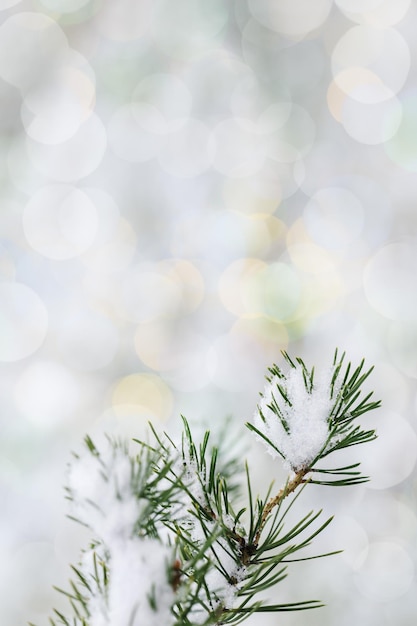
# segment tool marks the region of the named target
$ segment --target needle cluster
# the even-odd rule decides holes
[[[151,441],[134,440],[137,450],[132,455],[124,442],[108,439],[99,447],[87,436],[83,452],[75,456],[69,468],[67,494],[70,504],[70,516],[91,530],[91,542],[81,555],[68,590],[58,590],[70,600],[68,614],[56,611],[50,621],[51,626],[182,626],[239,624],[252,613],[303,610],[322,606],[318,600],[271,603],[260,599],[260,593],[274,587],[288,575],[288,564],[328,555],[303,556],[303,551],[332,520],[321,518],[322,511],[312,512],[291,523],[287,513],[308,483],[338,486],[354,485],[364,481],[356,463],[341,467],[323,467],[322,460],[335,451],[372,440],[376,436],[374,430],[363,430],[357,423],[358,417],[380,405],[368,394],[361,400],[362,386],[372,370],[364,371],[364,362],[354,369],[336,352],[332,367],[317,375],[298,358],[293,360],[284,352],[288,372],[272,365],[253,423],[246,425],[274,456],[281,458],[289,473],[285,485],[274,495],[271,484],[263,496],[253,496],[249,466],[240,464],[240,457],[225,459],[223,446],[225,438],[217,445],[212,443],[210,433],[206,432],[201,441],[196,441],[185,418],[182,440],[178,445],[166,434],[160,434],[151,426]]]

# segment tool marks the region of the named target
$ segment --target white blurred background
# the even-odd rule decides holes
[[[345,554],[294,566],[273,601],[323,599],[328,606],[315,612],[256,616],[247,624],[293,626],[414,625],[417,612],[416,565],[416,525],[417,233],[417,67],[417,4],[403,0],[0,0],[0,369],[0,625],[21,626],[29,620],[44,626],[53,606],[66,606],[51,585],[65,586],[85,536],[65,517],[64,484],[66,464],[85,434],[105,430],[143,437],[148,419],[175,432],[182,412],[192,423],[216,427],[231,413],[241,425],[252,416],[267,366],[280,360],[280,349],[302,356],[308,365],[327,367],[337,346],[356,362],[363,357],[376,367],[370,383],[384,407],[362,421],[379,432],[378,442],[351,451],[350,461],[360,460],[373,482],[355,489],[311,488],[303,505],[337,517],[317,543],[326,551],[345,547]],[[249,455],[260,490],[279,472],[256,443],[251,443]]]

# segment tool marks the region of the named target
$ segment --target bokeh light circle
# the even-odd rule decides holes
[[[282,102],[275,102],[264,109],[259,116],[256,123],[256,132],[269,134],[275,132],[283,127],[290,117],[293,107],[291,102],[284,101]]]
[[[58,24],[52,19],[39,13],[31,12],[21,12],[9,17],[0,27],[0,77],[7,82],[23,90],[37,83],[39,79],[58,65],[62,56],[68,49],[67,38]]]
[[[395,364],[395,359],[392,359],[392,362],[385,363],[381,362],[378,363],[378,377],[376,381],[376,395],[380,398],[385,409],[402,413],[406,411],[409,400],[409,395],[408,382],[402,372]],[[416,369],[417,371],[417,362]]]
[[[360,500],[360,509],[358,518],[368,525],[372,532],[372,536],[376,538],[401,536],[406,543],[408,539],[412,539],[417,525],[417,518],[415,508],[412,502],[407,501],[397,490],[383,490],[377,491],[373,490],[366,493],[366,497]]]
[[[20,134],[10,141],[7,157],[7,173],[14,188],[29,196],[37,190],[43,184],[49,182],[40,172],[34,169],[28,155],[27,146],[26,135]]]
[[[255,120],[262,112],[269,103],[262,91],[260,82],[252,71],[249,75],[242,77],[235,86],[230,96],[230,106],[231,110],[236,117],[241,117]]]
[[[103,189],[92,187],[83,187],[82,192],[87,195],[95,207],[97,214],[97,226],[96,235],[94,239],[94,246],[99,246],[104,243],[109,242],[114,236],[120,223],[120,210],[113,197]]]
[[[73,51],[71,54],[66,55],[65,60],[60,66],[43,77],[33,86],[26,91],[21,108],[21,118],[27,134],[36,141],[47,144],[55,144],[64,142],[73,136],[92,111],[95,101],[95,86],[94,73],[85,58]]]
[[[201,389],[209,383],[209,372],[207,364],[207,356],[209,349],[208,340],[203,336],[188,329],[181,329],[159,322],[138,325],[135,335],[135,346],[137,354],[144,364],[156,371],[163,372],[165,378],[174,389],[189,392]]]
[[[33,354],[42,344],[46,336],[48,328],[48,315],[45,305],[35,291],[22,283],[4,282],[0,284],[0,327],[1,331],[0,340],[0,362],[12,362],[21,360]]]
[[[236,118],[232,118],[220,122],[215,128],[213,132],[216,145],[216,151],[213,164],[216,169],[227,176],[239,178],[254,174],[261,169],[266,156],[264,145],[254,126],[251,129],[247,121]]]
[[[94,245],[83,257],[83,261],[90,269],[85,278],[85,288],[101,301],[103,297],[106,302],[113,298],[108,294],[111,290],[111,284],[105,277],[112,276],[116,273],[129,267],[137,251],[137,234],[127,220],[121,217],[117,220],[114,214],[110,213],[110,220],[107,224],[110,228],[114,216],[115,221],[113,230],[101,229],[107,219],[103,213],[104,206],[99,206],[100,225]],[[86,188],[86,193],[91,196],[90,191]],[[96,202],[96,194],[91,198]],[[114,305],[112,301],[112,310]]]
[[[336,0],[336,3],[340,10],[351,20],[360,24],[365,24],[381,28],[391,26],[399,22],[403,19],[411,5],[411,0],[395,0],[395,3],[390,0]]]
[[[335,271],[335,264],[330,253],[322,247],[311,242],[305,243],[289,243],[287,247],[287,253],[293,264],[297,268],[308,274],[319,276],[320,275],[327,275]]]
[[[306,155],[313,146],[316,133],[316,127],[314,121],[305,108],[298,105],[292,105],[290,111],[289,115],[282,127],[273,132],[265,135],[264,142],[268,157],[279,163],[292,163],[297,161]],[[264,112],[265,120],[269,118],[268,109]],[[286,104],[284,104],[284,117],[286,114]],[[259,117],[258,125],[263,118]]]
[[[296,312],[301,300],[302,290],[302,285],[297,271],[292,265],[281,262],[275,262],[263,268],[259,274],[255,290],[255,297],[258,302],[259,310],[265,315],[273,320],[282,321],[287,321],[296,317]]]
[[[12,608],[16,603],[20,610],[11,610],[11,619],[6,619],[6,624],[19,623],[23,618],[22,606],[27,607],[30,612],[34,614],[37,621],[42,618],[42,613],[52,601],[53,596],[48,590],[52,587],[53,581],[59,579],[60,573],[52,541],[34,541],[34,536],[29,534],[23,536],[13,552],[13,557],[7,565],[7,602],[11,600]],[[49,472],[49,476],[44,469],[44,474],[40,476],[40,471],[33,472],[31,493],[27,495],[27,502],[32,510],[36,510],[36,504],[45,497],[45,493],[50,489],[58,488],[59,483],[58,472]],[[27,510],[16,503],[13,511],[17,517],[13,525],[17,536],[19,532],[23,532],[20,519],[22,515],[29,514]],[[19,594],[15,594],[16,588],[19,588]],[[52,508],[49,510],[53,516]],[[2,610],[4,605],[2,597]],[[45,502],[44,506],[49,507]]]
[[[225,308],[233,314],[238,317],[246,315],[260,314],[259,308],[254,296],[258,280],[259,273],[266,267],[266,263],[260,259],[252,258],[245,258],[233,261],[222,273],[219,280],[219,296]]]
[[[279,75],[283,77],[286,87],[290,92],[295,101],[308,95],[316,92],[316,90],[322,90],[324,77],[328,66],[328,53],[321,37],[313,37],[301,41],[297,41],[296,45],[283,48],[279,55],[274,58],[275,72]]]
[[[166,134],[166,141],[159,155],[159,162],[164,171],[175,177],[182,178],[191,178],[199,175],[206,171],[210,166],[213,160],[215,148],[211,133],[208,127],[202,122],[196,119],[189,118],[179,129]]]
[[[116,382],[112,395],[112,404],[114,411],[118,417],[125,417],[136,416],[146,421],[152,420],[161,421],[166,421],[170,415],[173,404],[173,400],[172,393],[168,385],[158,376],[154,374],[144,373],[135,373],[124,377]]]
[[[69,14],[77,11],[89,4],[92,0],[40,0],[41,4],[47,8],[55,13]]]
[[[392,322],[389,327],[386,334],[385,340],[389,355],[393,363],[398,370],[410,378],[417,379],[417,361],[416,357],[417,335],[417,318],[414,310],[414,317],[413,321],[400,321]]]
[[[328,187],[318,191],[311,197],[304,210],[304,219],[307,230],[315,242],[329,249],[345,248],[357,239],[361,234],[364,221],[363,208],[358,198],[347,189],[339,187]]]
[[[111,118],[108,127],[108,137],[110,146],[116,155],[120,158],[134,163],[147,161],[157,156],[160,149],[164,142],[164,138],[160,133],[165,126],[165,120],[159,111],[153,106],[143,103],[135,103],[125,104],[116,111]]]
[[[248,241],[253,233],[247,233],[245,221],[241,213],[224,210],[197,216],[191,213],[177,222],[174,232],[173,245],[172,250],[175,255],[180,256],[193,257],[200,254],[209,256],[211,251],[215,249],[218,263],[224,263],[228,260],[240,257],[248,250]]]
[[[99,32],[108,40],[118,42],[128,42],[133,41],[145,36],[148,33],[151,26],[155,2],[152,0],[123,0],[123,2],[115,2],[112,0],[105,0],[100,4],[100,9],[94,19],[94,25]]]
[[[347,515],[342,515],[338,514],[332,522],[331,527],[335,537],[344,537],[344,549],[340,556],[343,561],[353,570],[357,570],[362,566],[367,555],[369,543],[367,531],[353,516]]]
[[[156,132],[165,132],[175,130],[183,124],[189,116],[192,108],[192,94],[182,80],[173,74],[166,74],[160,73],[146,76],[137,86],[132,95],[132,102],[145,103],[156,109],[159,115],[154,115],[152,122],[154,123],[148,128]]]
[[[379,602],[391,602],[399,598],[409,590],[414,578],[414,565],[409,553],[400,545],[391,541],[378,541],[370,544],[367,557],[359,572],[355,574],[354,580],[360,593],[371,600]]]
[[[284,35],[298,39],[303,37],[323,24],[329,15],[332,5],[332,0],[317,0],[313,3],[309,0],[280,0],[280,2],[272,2],[269,0],[248,0],[248,5],[253,17],[266,27]]]
[[[119,293],[117,300],[117,308],[121,317],[136,323],[146,322],[171,317],[177,312],[181,304],[181,288],[175,276],[170,276],[170,273],[151,263],[144,263],[131,268],[123,277],[118,287]]]
[[[396,94],[403,86],[407,78],[410,67],[410,51],[407,42],[397,30],[390,28],[385,29],[373,28],[366,26],[355,26],[350,29],[340,38],[333,51],[331,59],[333,73],[335,77],[344,70],[358,67],[367,69],[374,73],[386,87]]]
[[[353,193],[360,202],[363,209],[363,225],[362,238],[366,241],[371,250],[378,247],[389,237],[390,230],[392,226],[394,214],[391,195],[387,192],[387,188],[384,180],[375,179],[370,176],[354,175],[349,175],[336,178],[334,182],[340,187],[343,187]],[[312,172],[314,178],[314,172]]]
[[[80,189],[69,185],[51,185],[40,188],[31,198],[24,208],[23,217],[23,226],[25,235],[32,248],[46,257],[57,260],[69,259],[81,254],[91,246],[96,236],[98,225],[97,210],[90,197]]]
[[[402,106],[399,99],[394,96],[389,99],[380,102],[372,103],[367,103],[359,102],[355,99],[350,97],[345,98],[342,105],[341,116],[341,122],[345,130],[352,138],[361,143],[368,145],[375,145],[384,143],[393,138],[398,130],[400,126],[402,118]]]
[[[189,313],[195,311],[201,304],[203,300],[205,289],[205,285],[203,275],[195,265],[189,261],[180,259],[167,259],[157,264],[158,270],[174,281],[179,291],[181,303],[180,304],[182,312]]]
[[[370,260],[365,267],[363,279],[366,297],[373,308],[379,313],[389,319],[401,321],[410,321],[416,319],[417,301],[417,293],[415,289],[415,282],[417,274],[417,246],[415,241],[388,244],[380,249]]]
[[[5,10],[20,3],[22,1],[20,0],[1,0],[0,7],[0,11],[3,10]]]
[[[219,122],[231,111],[238,117],[252,117],[247,114],[247,106],[242,114],[234,111],[232,103],[236,89],[248,79],[255,77],[251,68],[243,62],[236,54],[224,48],[218,48],[205,54],[190,65],[184,76],[188,88],[193,92],[193,109],[196,116],[207,121]]]
[[[218,336],[213,343],[210,352],[210,366],[212,383],[221,389],[231,392],[238,392],[242,393],[246,389],[251,386],[253,380],[257,375],[262,350],[255,338],[233,330],[231,332]]]
[[[343,70],[336,74],[329,88],[328,99],[329,106],[335,118],[339,120],[340,116],[337,112],[342,106],[338,104],[338,100],[343,103],[346,95],[359,102],[370,104],[384,101],[393,97],[393,91],[387,87],[375,73],[366,68],[353,66]]]
[[[27,138],[27,149],[29,157],[35,169],[45,176],[60,182],[72,182],[86,177],[97,169],[105,153],[107,141],[105,128],[100,118],[93,112],[71,138],[63,143],[56,145],[44,145]]]
[[[19,376],[13,390],[15,403],[21,413],[31,422],[39,428],[49,428],[59,426],[74,414],[79,405],[80,397],[80,390],[77,380],[71,372],[60,363],[52,361],[39,360],[29,365]]]
[[[279,262],[268,264],[258,259],[245,258],[234,261],[224,270],[219,279],[219,295],[224,306],[232,313],[238,317],[245,316],[257,316],[264,315],[272,320],[279,321],[288,320],[294,316],[300,301],[302,288],[298,273],[290,264]]]
[[[383,0],[335,0],[335,3],[343,12],[348,11],[354,13],[359,13],[376,9],[380,5]]]
[[[245,214],[258,213],[266,213],[270,214],[274,213],[281,203],[282,197],[282,188],[280,178],[276,171],[271,173],[270,177],[263,167],[261,170],[254,175],[240,179],[226,178],[224,182],[223,191],[223,199],[227,208],[232,210],[241,212]]]
[[[410,476],[414,469],[417,458],[417,436],[410,423],[398,413],[380,410],[379,418],[373,421],[372,427],[376,429],[378,437],[372,444],[372,454],[364,456],[360,466],[364,475],[372,476],[370,488],[378,490],[384,490],[399,484]]]
[[[321,247],[311,243],[290,243],[291,231],[289,231],[287,238],[288,242],[287,253],[295,269],[299,271],[299,289],[301,289],[300,297],[295,317],[310,321],[327,311],[337,306],[340,302],[345,290],[341,275],[330,253]]]
[[[227,22],[229,14],[229,6],[221,0],[178,0],[174,2],[170,0],[160,0],[157,4],[154,21],[152,27],[152,37],[155,42],[168,57],[182,61],[197,58],[209,50],[216,47],[217,39]]]
[[[79,311],[65,317],[59,324],[58,350],[63,360],[74,369],[82,371],[96,371],[112,363],[119,345],[119,334],[115,325],[105,317],[93,311]]]
[[[398,129],[395,135],[385,145],[385,150],[392,161],[402,167],[413,172],[417,171],[417,92],[413,90],[404,94],[400,99],[402,106],[402,118]]]

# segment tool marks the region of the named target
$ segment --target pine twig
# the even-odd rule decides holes
[[[269,516],[273,509],[281,503],[284,499],[286,497],[296,490],[298,486],[304,482],[305,475],[309,472],[310,468],[306,468],[298,471],[292,480],[291,480],[279,491],[277,495],[269,499],[263,511],[259,528],[254,538],[254,543],[256,546],[259,542],[260,536],[264,528]]]

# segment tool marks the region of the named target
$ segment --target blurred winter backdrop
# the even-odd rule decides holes
[[[174,430],[181,412],[196,424],[201,419],[214,428],[231,412],[241,424],[252,417],[267,365],[278,360],[281,348],[302,356],[309,365],[328,365],[337,345],[355,361],[363,356],[377,367],[372,382],[384,408],[365,420],[378,428],[379,441],[357,451],[373,481],[367,486],[345,491],[311,489],[307,505],[337,516],[323,539],[325,550],[346,547],[345,554],[295,569],[286,587],[291,599],[323,598],[329,605],[317,612],[251,618],[250,623],[262,625],[415,625],[416,605],[416,523],[417,235],[417,37],[417,4],[405,0],[0,0],[0,177],[0,321],[1,402],[0,467],[0,624],[22,626],[29,619],[43,625],[51,608],[62,603],[50,585],[64,585],[82,540],[79,530],[64,518],[63,484],[66,463],[84,435],[102,429],[143,435],[147,420]],[[249,452],[261,487],[276,470],[258,446]]]

